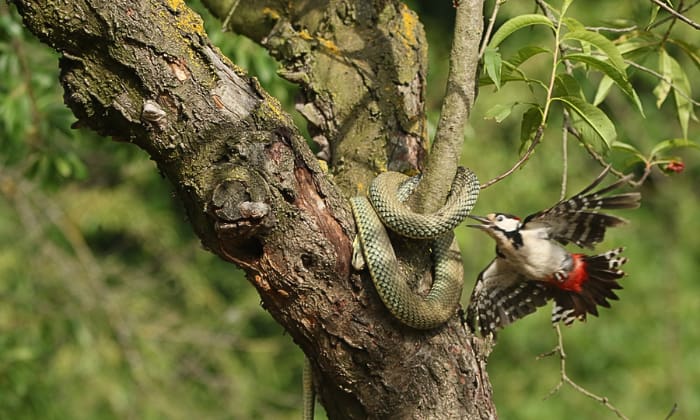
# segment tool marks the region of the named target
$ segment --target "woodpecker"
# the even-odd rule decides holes
[[[472,293],[465,320],[474,333],[477,327],[482,336],[496,336],[497,330],[533,312],[553,299],[552,323],[563,322],[568,325],[577,320],[585,321],[587,314],[598,315],[597,306],[610,307],[608,300],[618,300],[614,290],[621,289],[618,280],[626,274],[620,268],[628,260],[620,255],[624,248],[618,248],[596,255],[569,252],[564,246],[571,242],[582,248],[592,248],[604,239],[605,230],[628,222],[624,219],[610,214],[600,213],[600,209],[626,209],[639,207],[641,196],[637,191],[605,196],[628,181],[630,177],[625,177],[608,186],[592,192],[600,184],[611,167],[607,167],[589,186],[569,199],[563,200],[548,209],[527,216],[524,220],[506,213],[491,213],[485,217],[469,216],[481,224],[468,226],[482,230],[496,241],[496,257],[479,275]]]

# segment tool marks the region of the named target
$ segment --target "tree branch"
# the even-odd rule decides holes
[[[349,265],[354,227],[345,196],[321,169],[291,119],[255,81],[227,61],[208,41],[199,18],[180,1],[147,0],[136,3],[81,0],[59,4],[46,0],[13,0],[26,24],[38,37],[60,52],[61,81],[65,89],[65,99],[82,126],[144,148],[172,184],[188,215],[188,219],[206,249],[242,267],[259,293],[265,307],[309,357],[320,396],[330,418],[380,418],[395,417],[488,418],[496,416],[483,360],[479,360],[458,319],[431,333],[409,331],[391,319],[367,278],[352,272]],[[353,179],[363,179],[376,168],[367,160],[393,161],[393,151],[384,148],[393,134],[409,138],[424,124],[422,67],[384,67],[377,64],[386,61],[387,50],[398,57],[400,38],[421,33],[417,26],[406,26],[414,15],[398,2],[361,3],[352,13],[331,9],[328,16],[345,17],[348,40],[311,22],[319,9],[287,11],[285,2],[240,2],[230,21],[235,28],[245,16],[253,18],[247,27],[251,35],[266,39],[267,47],[293,59],[284,65],[307,64],[312,76],[328,81],[328,90],[308,89],[314,106],[322,104],[321,133],[336,133],[331,142],[337,172],[346,174],[343,190],[348,194],[356,189]],[[347,92],[334,96],[330,81],[351,67],[365,92],[355,98]],[[357,41],[383,45],[383,49],[351,50]],[[343,136],[353,133],[354,145],[360,152],[347,149]],[[372,126],[373,137],[361,137],[364,123]],[[393,87],[392,96],[383,96],[379,83]],[[292,25],[284,16],[299,15],[302,25]],[[271,6],[266,12],[243,6]],[[361,23],[366,13],[372,14],[371,24]],[[364,76],[379,74],[377,85]],[[396,111],[396,98],[407,98]],[[354,164],[342,159],[356,153]],[[372,38],[380,27],[384,38]],[[332,46],[344,45],[336,56]],[[352,179],[353,170],[364,173]],[[406,42],[408,50],[417,44]]]
[[[524,165],[527,162],[534,152],[535,148],[539,145],[544,133],[544,125],[541,125],[537,130],[530,145],[524,154],[520,158],[512,167],[501,174],[491,179],[485,183],[481,184],[481,189],[485,189],[500,181],[509,176]]]
[[[450,57],[450,64],[445,97],[442,105],[440,118],[432,147],[423,172],[423,177],[412,198],[412,203],[417,211],[429,213],[436,210],[441,206],[448,194],[460,159],[464,133],[464,127],[471,111],[471,107],[476,97],[476,85],[479,62],[479,49],[483,28],[483,0],[461,0],[458,4],[456,10],[454,37]]]

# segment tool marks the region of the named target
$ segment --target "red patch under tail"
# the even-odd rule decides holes
[[[597,306],[609,308],[610,304],[607,300],[619,300],[614,290],[622,288],[617,281],[626,274],[619,268],[628,260],[620,255],[624,248],[617,248],[602,254],[591,256],[580,254],[574,254],[575,264],[567,279],[553,292],[555,303],[552,313],[552,324],[561,321],[568,325],[577,319],[584,321],[588,313],[598,316]]]

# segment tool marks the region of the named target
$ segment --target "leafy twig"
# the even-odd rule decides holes
[[[591,145],[584,141],[580,133],[574,128],[569,115],[564,115],[564,126],[568,133],[572,134],[586,150],[592,158],[598,162],[602,167],[606,167],[610,166],[610,163],[606,161],[604,157],[599,154]],[[627,181],[629,185],[636,188],[643,184],[651,173],[652,165],[645,161],[645,168],[642,176],[635,180],[631,179]],[[628,175],[611,167],[609,172],[622,179]]]
[[[696,106],[700,106],[700,101],[695,100],[682,90],[677,88],[677,86],[669,78],[658,72],[652,69],[642,65],[630,60],[625,60],[625,63],[633,67],[650,74],[656,77],[660,80],[669,84],[673,88],[674,92],[676,92]]]
[[[660,45],[660,46],[664,47],[663,46],[669,38],[672,30],[678,20],[677,16],[671,13],[672,19],[662,38]],[[683,0],[680,0],[679,7],[682,8],[683,4]]]
[[[670,15],[658,20],[652,24],[647,27],[647,29],[651,29],[661,25],[667,21],[671,19],[675,19],[674,15]],[[691,9],[697,5],[700,4],[700,0],[696,0],[696,1],[692,3],[684,8],[683,7],[679,7],[678,13],[684,13]]]
[[[536,147],[540,142],[543,136],[547,121],[551,105],[551,100],[554,89],[554,85],[556,78],[560,50],[556,47],[552,55],[553,61],[552,70],[546,96],[545,105],[542,115],[542,121],[536,132],[532,142],[527,150],[519,160],[509,170],[481,185],[481,189],[487,188],[505,178],[517,170],[530,158]],[[554,45],[558,46],[561,27],[561,19],[556,24]],[[541,4],[541,7],[546,8],[546,5]],[[538,4],[543,2],[537,0]]]

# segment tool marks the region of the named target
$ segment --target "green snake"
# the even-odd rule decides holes
[[[468,169],[460,167],[452,183],[451,190],[444,206],[434,213],[422,214],[413,212],[405,202],[420,180],[420,176],[410,177],[397,172],[385,172],[376,177],[370,186],[367,197],[359,196],[351,198],[351,204],[358,231],[360,248],[374,285],[384,305],[400,322],[417,329],[431,329],[443,324],[453,315],[461,296],[463,281],[463,269],[459,247],[452,231],[469,213],[477,199],[480,187],[477,177]],[[433,285],[427,296],[420,296],[411,290],[401,272],[388,234],[385,227],[402,236],[418,239],[430,239],[433,263]]]

